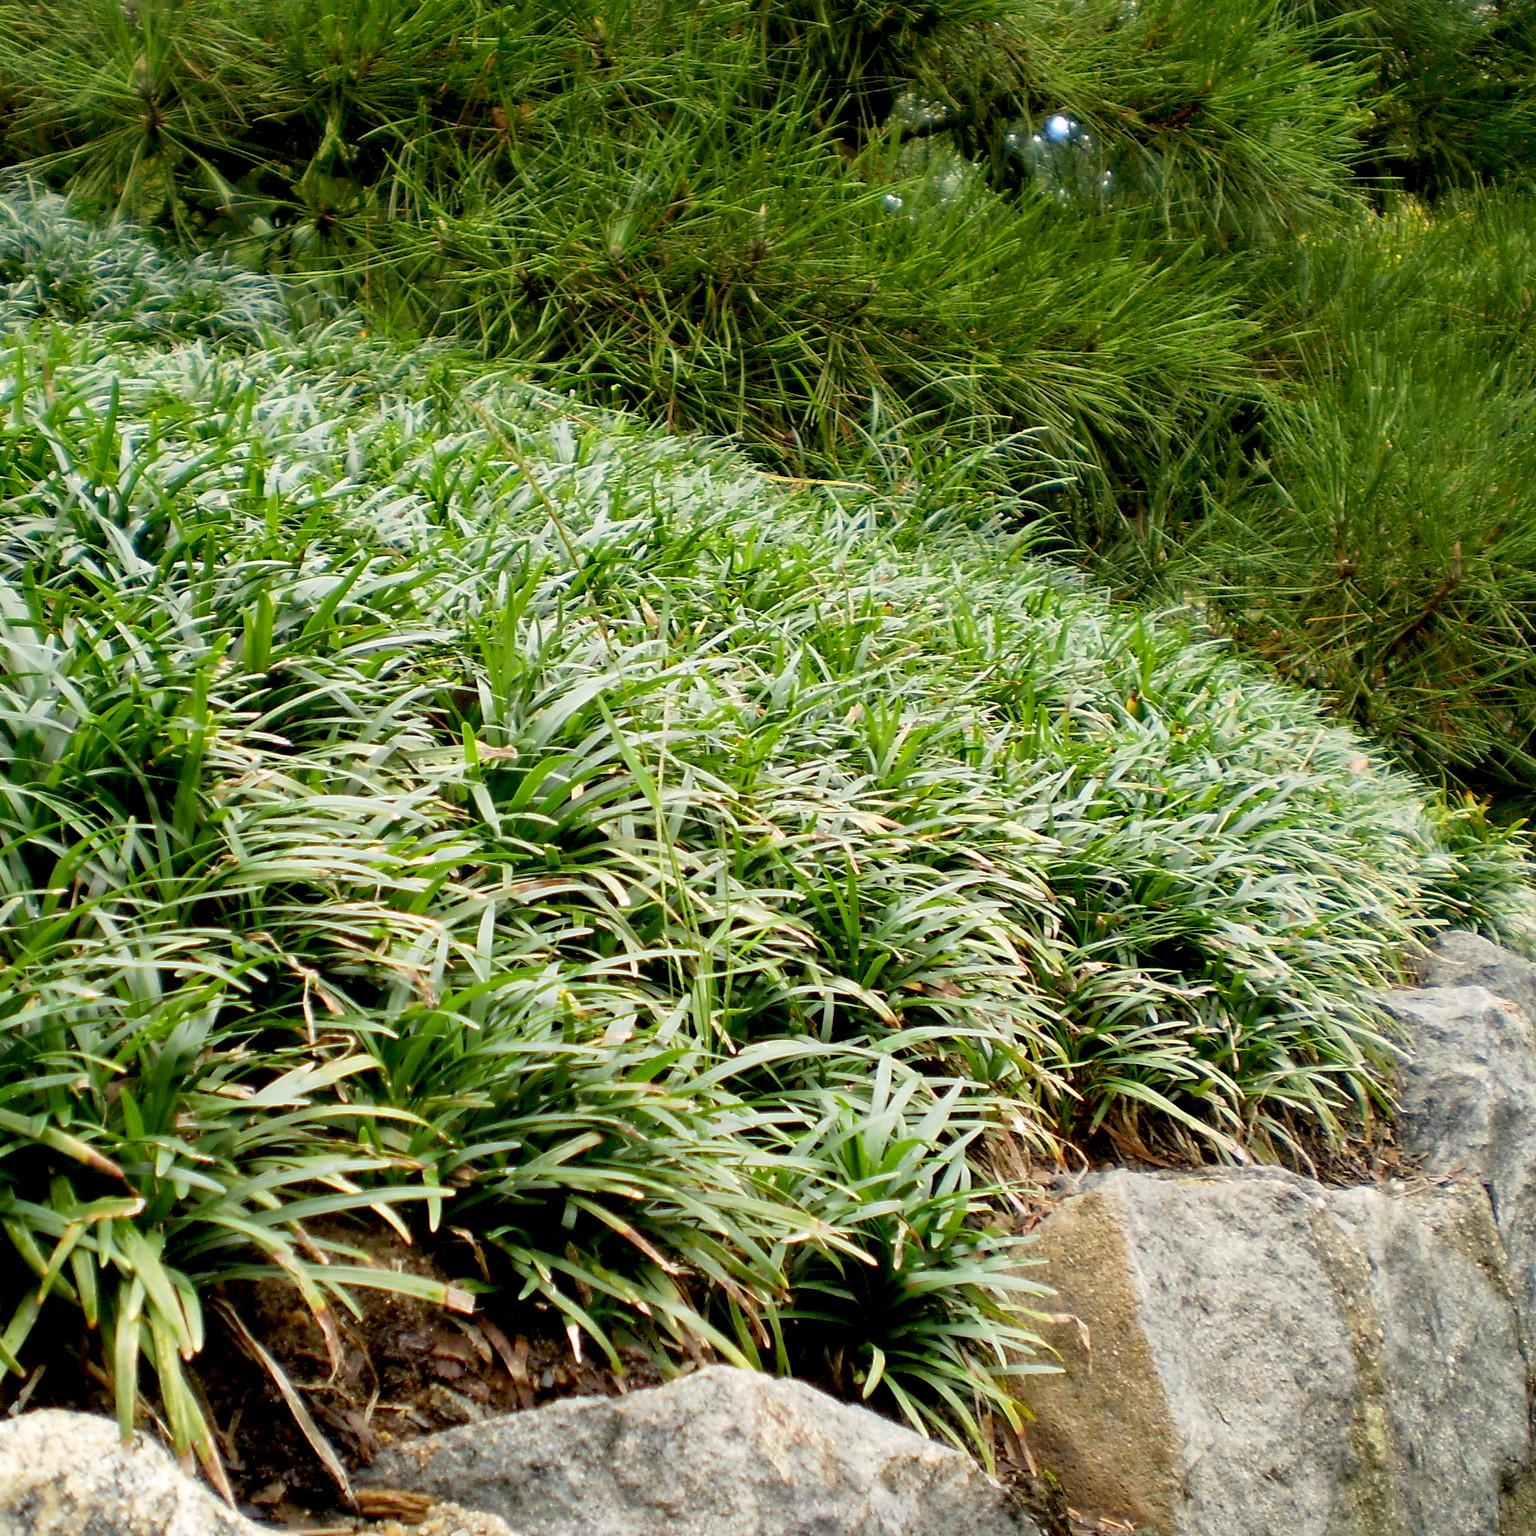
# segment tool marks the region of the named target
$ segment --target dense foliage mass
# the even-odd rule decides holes
[[[606,404],[633,405],[671,426],[735,435],[769,468],[902,486],[943,475],[1047,525],[1122,590],[1184,599],[1424,767],[1517,797],[1536,784],[1532,509],[1527,420],[1534,400],[1529,170],[1536,150],[1536,0],[815,0],[241,0],[0,0],[0,150],[100,212],[126,214],[270,268],[326,275],[388,325],[452,332]]]
[[[287,1276],[322,1318],[363,1285],[456,1296],[371,1260],[367,1234],[385,1223],[607,1352],[626,1341],[826,1374],[917,1421],[970,1437],[1028,1358],[1028,1278],[992,1179],[1063,1144],[1297,1153],[1366,1123],[1385,1049],[1366,999],[1415,941],[1450,919],[1529,944],[1533,930],[1522,853],[1469,806],[1438,803],[1299,697],[1248,672],[1179,622],[1124,613],[1034,557],[1017,535],[870,491],[781,487],[726,450],[640,428],[440,350],[394,350],[345,317],[287,334],[281,292],[238,268],[168,260],[134,234],[86,229],[51,199],[0,204],[0,496],[0,1223],[0,1368],[19,1374],[72,1326],[88,1331],[124,1417],[155,1396],[176,1439],[214,1454],[194,1379],[210,1293],[261,1273]]]

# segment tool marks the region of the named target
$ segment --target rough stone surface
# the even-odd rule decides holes
[[[162,1448],[141,1434],[125,1446],[113,1421],[94,1416],[60,1411],[39,1411],[0,1423],[0,1536],[272,1536],[232,1511],[180,1469]]]
[[[1481,986],[1496,996],[1521,1008],[1529,1019],[1536,1020],[1536,965],[1477,935],[1464,931],[1449,931],[1439,936],[1420,971],[1422,988]]]
[[[1059,1475],[1074,1506],[1170,1536],[1497,1536],[1502,1485],[1523,1466],[1529,1446],[1524,1367],[1498,1240],[1484,1193],[1475,1185],[1331,1189],[1273,1169],[1158,1176],[1120,1170],[1091,1177],[1037,1228],[1037,1248],[1060,1309],[1082,1321],[1059,1333],[1065,1375],[1027,1378],[1021,1393],[1038,1417],[1028,1436],[1036,1457]]]
[[[1401,1028],[1403,1056],[1398,1083],[1403,1147],[1429,1172],[1475,1180],[1487,1189],[1504,1246],[1528,1349],[1536,1343],[1536,1026],[1523,1003],[1536,1008],[1536,968],[1471,935],[1456,934],[1442,938],[1426,968],[1426,980],[1449,983],[1391,993],[1383,1000]]]
[[[1378,1458],[1388,1473],[1392,1532],[1497,1531],[1501,1488],[1530,1459],[1528,1377],[1520,1350],[1520,1334],[1503,1253],[1484,1190],[1462,1183],[1397,1192],[1366,1187],[1330,1192],[1329,1213],[1343,1228],[1351,1249],[1365,1258],[1368,1277],[1358,1310],[1351,1305],[1360,1387],[1357,1435],[1362,1455]]]
[[[499,1517],[483,1511],[471,1510],[450,1502],[440,1502],[433,1505],[421,1520],[405,1524],[393,1519],[368,1527],[369,1536],[518,1536]]]
[[[498,1515],[524,1536],[881,1536],[1039,1536],[1038,1531],[966,1457],[868,1412],[836,1402],[804,1384],[713,1366],[664,1386],[616,1398],[579,1398],[453,1430],[387,1450],[368,1475],[373,1484],[448,1496]]]
[[[1528,1472],[1506,1490],[1501,1513],[1500,1536],[1536,1536],[1536,1473]]]

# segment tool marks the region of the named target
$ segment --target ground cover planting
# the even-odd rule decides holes
[[[349,310],[291,321],[288,293],[240,267],[168,257],[132,230],[84,225],[51,197],[13,191],[0,213],[0,1201],[0,1391],[14,1402],[66,1340],[128,1419],[150,1410],[218,1476],[217,1417],[198,1375],[210,1338],[259,1334],[249,1286],[281,1281],[337,1347],[367,1291],[539,1321],[616,1366],[638,1348],[661,1368],[699,1353],[809,1375],[980,1448],[1014,1370],[1036,1367],[1017,1174],[1097,1149],[1179,1158],[1358,1156],[1382,1103],[1389,1046],[1367,992],[1398,977],[1415,942],[1452,920],[1530,947],[1534,926],[1524,847],[1471,801],[1433,795],[1300,695],[1247,669],[1186,619],[1117,608],[969,503],[767,476],[734,450],[577,403],[456,351],[381,341]],[[432,1256],[430,1270],[381,1263],[384,1240]]]

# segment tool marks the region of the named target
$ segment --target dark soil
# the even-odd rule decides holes
[[[237,1500],[246,1513],[262,1520],[328,1531],[351,1530],[359,1514],[410,1517],[412,1503],[353,1491],[351,1478],[387,1444],[574,1395],[611,1395],[660,1382],[655,1363],[638,1351],[621,1351],[622,1375],[589,1347],[580,1350],[548,1311],[485,1297],[468,1316],[385,1291],[355,1291],[359,1317],[337,1310],[321,1326],[293,1286],[276,1279],[228,1285],[204,1300],[209,1339],[198,1361],[198,1378]],[[53,1406],[111,1414],[107,1383],[95,1369],[82,1376],[79,1362],[91,1355],[85,1340],[59,1339],[58,1353],[41,1374],[27,1407]],[[362,1241],[375,1263],[441,1281],[455,1279],[437,1261],[385,1229]],[[306,1426],[277,1382],[278,1371],[309,1420]]]

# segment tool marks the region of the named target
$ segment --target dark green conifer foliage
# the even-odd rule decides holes
[[[1497,181],[1529,169],[1536,146],[1536,7],[1527,0],[1391,0],[1362,7],[1344,0],[1291,0],[1289,8],[1298,19],[1325,29],[1324,57],[1356,60],[1371,71],[1363,171],[1419,197],[1434,197],[1457,187]]]

